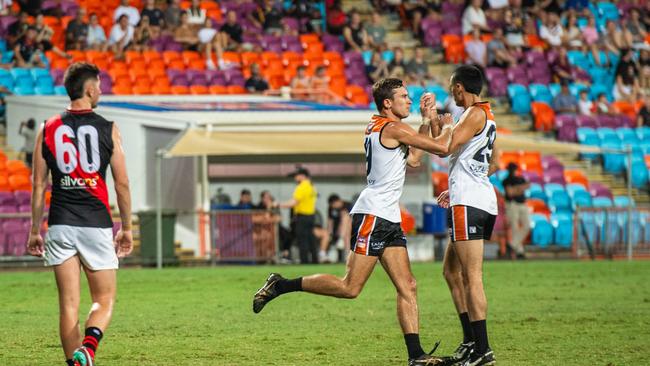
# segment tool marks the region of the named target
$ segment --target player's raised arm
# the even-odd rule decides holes
[[[386,139],[390,139],[395,140],[402,144],[434,154],[446,154],[449,150],[451,140],[452,120],[451,115],[447,114],[439,117],[442,121],[442,130],[439,136],[435,138],[431,137],[430,134],[420,134],[407,124],[403,122],[392,122],[385,127],[383,135]]]
[[[422,123],[418,130],[418,134],[426,136],[431,136],[433,133],[432,129],[438,127],[435,94],[427,93],[422,96],[420,103],[420,110],[422,117]],[[422,158],[424,154],[424,150],[411,146],[409,150],[409,154],[407,158],[407,164],[411,167],[419,167]]]
[[[451,142],[448,151],[437,154],[443,157],[450,155],[468,142],[478,133],[484,128],[486,119],[485,111],[478,107],[470,107],[461,117],[458,123],[453,126]]]
[[[42,125],[37,134],[32,162],[33,175],[31,205],[32,209],[31,228],[30,235],[28,241],[28,253],[34,256],[43,256],[44,244],[40,232],[43,217],[45,194],[47,184],[48,170],[46,162],[42,155],[43,128]]]
[[[121,229],[116,236],[115,240],[118,256],[121,257],[129,255],[132,250],[133,241],[132,237],[131,206],[131,202],[129,181],[126,167],[124,149],[123,151],[121,136],[117,126],[114,122],[112,131],[113,147],[113,152],[110,164],[113,177],[115,183],[115,187],[122,225]]]

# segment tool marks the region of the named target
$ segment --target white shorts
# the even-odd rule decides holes
[[[45,239],[45,250],[44,257],[46,266],[51,266],[60,265],[68,259],[78,254],[84,266],[92,270],[97,270],[118,269],[119,263],[113,241],[113,232],[111,228],[104,228],[82,227],[63,225],[54,225],[49,227]]]

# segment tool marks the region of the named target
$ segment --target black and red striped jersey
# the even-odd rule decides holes
[[[42,154],[52,175],[52,196],[48,222],[49,225],[63,225],[106,228],[113,227],[108,200],[108,192],[105,180],[106,172],[112,156],[113,148],[112,132],[113,124],[91,110],[68,110],[61,114],[55,116],[44,122]]]

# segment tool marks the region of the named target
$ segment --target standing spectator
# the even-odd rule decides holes
[[[481,39],[480,29],[475,28],[472,32],[472,37],[469,41],[465,42],[465,50],[468,56],[467,61],[468,64],[472,64],[479,67],[483,73],[487,63],[487,48],[485,44]]]
[[[150,24],[149,16],[145,15],[141,18],[140,22],[134,31],[134,42],[136,51],[145,51],[149,50],[149,43],[153,34]]]
[[[176,27],[180,26],[180,19],[182,11],[180,7],[180,0],[169,0],[168,5],[164,13],[165,28],[173,33]]]
[[[20,12],[16,21],[9,25],[7,32],[7,36],[8,46],[11,47],[21,38],[26,34],[29,27],[28,18],[28,14],[25,12]]]
[[[120,5],[115,9],[113,17],[114,21],[117,23],[122,15],[127,15],[129,24],[134,27],[140,22],[140,14],[138,10],[134,7],[129,5],[129,0],[121,0]]]
[[[86,13],[86,8],[79,8],[76,15],[74,19],[69,22],[66,31],[66,50],[74,49],[75,50],[80,50],[84,49],[87,42],[88,30],[88,24],[84,20]]]
[[[553,108],[555,113],[562,114],[576,114],[578,110],[578,103],[575,98],[570,92],[568,82],[562,80],[560,93],[557,94],[553,100]]]
[[[328,199],[328,223],[327,225],[331,240],[330,242],[336,249],[338,253],[338,262],[345,262],[348,246],[349,248],[351,229],[351,219],[349,213],[351,206],[349,202],[345,202],[336,194],[332,194]]]
[[[265,91],[269,89],[268,83],[263,77],[260,72],[260,68],[258,64],[255,63],[251,65],[251,76],[246,80],[245,84],[245,88],[251,93],[260,93]]]
[[[382,58],[379,52],[375,51],[372,55],[370,64],[366,66],[366,73],[369,79],[373,84],[379,80],[388,77],[389,73],[387,63]]]
[[[386,30],[382,23],[382,19],[380,13],[377,11],[373,11],[371,19],[371,23],[365,26],[365,32],[368,38],[368,42],[370,47],[376,48],[384,45],[386,36]]]
[[[487,20],[485,14],[482,9],[483,0],[471,0],[470,6],[466,8],[462,16],[462,30],[463,34],[469,34],[474,28],[478,28],[479,30],[489,32],[490,30],[487,25]]]
[[[30,26],[24,36],[20,38],[14,47],[14,56],[15,66],[27,68],[32,67],[46,67],[39,51],[39,45],[36,40],[37,33],[35,28]]]
[[[155,0],[146,0],[145,5],[141,13],[141,18],[145,16],[149,17],[149,22],[150,26],[155,27],[161,27],[164,23],[164,13],[160,9],[155,7]]]
[[[359,13],[353,10],[350,15],[350,21],[348,25],[343,29],[343,33],[345,40],[345,50],[352,50],[360,52],[368,48],[368,37],[364,28],[363,27]]]
[[[86,40],[86,45],[87,49],[103,51],[106,51],[107,47],[107,41],[105,33],[103,27],[99,23],[98,17],[96,13],[91,13],[89,19],[88,32]]]
[[[237,15],[234,11],[230,10],[227,14],[227,19],[226,23],[221,26],[219,35],[220,39],[221,48],[226,51],[231,50],[236,50],[243,41],[242,35],[243,31],[241,27],[237,21]]]
[[[594,105],[589,99],[587,90],[584,89],[580,91],[579,96],[580,97],[578,103],[578,111],[580,115],[589,116],[593,115]]]
[[[25,160],[26,164],[30,167],[32,166],[32,160],[33,154],[37,132],[35,129],[36,123],[34,119],[30,118],[29,120],[21,122],[19,129],[19,134],[23,136],[25,139],[23,150],[25,153]]]
[[[193,26],[189,24],[189,16],[187,12],[183,11],[180,18],[180,25],[175,29],[174,34],[174,40],[179,43],[181,43],[186,50],[196,50],[199,43],[198,32]]]
[[[487,47],[487,57],[489,66],[494,66],[503,68],[515,65],[517,61],[515,57],[511,55],[505,43],[505,39],[501,28],[496,28],[493,34],[493,38],[488,42]]]
[[[318,249],[315,242],[315,238],[313,234],[316,207],[317,192],[311,181],[309,170],[299,167],[289,176],[293,177],[297,185],[290,200],[279,204],[279,208],[292,208],[295,219],[295,236],[299,246],[300,258],[301,264],[314,263],[318,263]]]
[[[191,6],[187,10],[189,17],[189,23],[193,25],[200,25],[204,24],[206,16],[206,10],[200,8],[200,0],[191,0]]]
[[[128,15],[124,14],[119,18],[117,23],[112,27],[109,37],[108,45],[115,54],[115,58],[119,59],[123,58],[123,52],[127,50],[131,45],[133,39],[134,33],[134,27],[129,23],[129,19]]]
[[[240,199],[236,207],[238,209],[251,209],[253,208],[252,197],[250,190],[246,189],[243,189],[240,193]]]
[[[540,27],[539,35],[541,39],[553,47],[557,47],[561,46],[564,36],[564,31],[560,23],[560,20],[558,15],[554,13],[548,13],[546,22]]]
[[[640,127],[644,126],[649,127],[650,127],[650,95],[646,95],[644,99],[643,98],[644,102],[643,105],[640,109],[637,116],[637,126]]]
[[[530,185],[525,179],[517,174],[518,167],[517,164],[510,162],[507,167],[509,173],[507,177],[503,182],[503,186],[505,190],[506,210],[506,215],[511,231],[511,241],[509,245],[515,252],[518,259],[525,259],[525,253],[523,245],[523,241],[527,236],[530,230],[530,225],[527,206],[525,204],[525,192]]]
[[[291,263],[291,252],[292,236],[290,231],[281,224],[281,215],[278,208],[274,207],[274,199],[268,190],[263,190],[260,195],[260,203],[254,208],[256,209],[265,211],[264,213],[266,221],[277,224],[278,231],[280,255],[281,255],[280,262],[283,263]]]
[[[411,82],[419,84],[424,84],[431,79],[428,69],[428,65],[424,58],[424,49],[418,46],[415,50],[413,59],[405,66],[405,71]]]

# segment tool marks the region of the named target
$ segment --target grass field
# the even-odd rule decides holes
[[[343,273],[343,265],[317,266],[188,268],[163,270],[127,269],[119,272],[119,295],[112,325],[101,344],[97,359],[99,366],[120,365],[405,365],[405,350],[395,315],[394,290],[382,269],[378,266],[359,299],[341,300],[298,293],[276,299],[258,316],[251,312],[252,294],[259,288],[269,271],[279,271],[288,276],[320,272]],[[488,262],[485,267],[487,293],[490,305],[488,324],[492,345],[500,365],[646,365],[650,363],[650,262],[583,262],[563,261],[559,262]],[[52,273],[46,272],[0,272],[0,365],[64,365],[58,340],[56,291]],[[441,338],[441,353],[452,352],[461,336],[456,316],[438,263],[414,264],[414,273],[418,279],[422,344],[427,348]],[[83,318],[88,308],[88,295],[85,289],[82,299]]]

